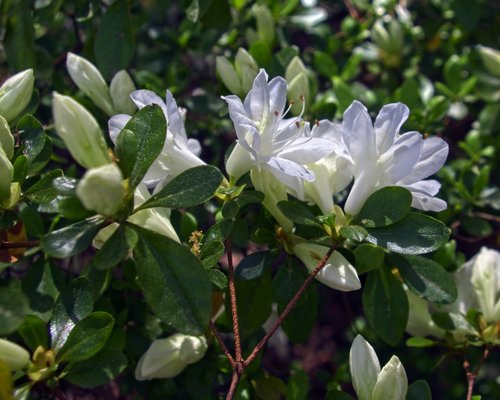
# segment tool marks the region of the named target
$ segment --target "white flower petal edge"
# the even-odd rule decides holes
[[[359,400],[371,400],[373,391],[375,387],[380,370],[381,370],[378,358],[373,348],[361,335],[357,335],[354,340],[350,350],[349,362],[353,385]]]
[[[411,132],[400,135],[399,130],[408,117],[410,110],[402,103],[389,104],[383,107],[377,117],[373,126],[367,110],[361,103],[356,101],[345,111],[342,126],[342,133],[351,161],[354,166],[354,184],[346,200],[345,211],[352,215],[357,215],[367,198],[375,191],[386,186],[395,185],[404,187],[412,193],[413,198],[412,207],[428,211],[441,211],[446,208],[446,203],[442,200],[433,197],[439,190],[439,184],[435,181],[424,181],[423,179],[437,172],[445,162],[448,152],[448,145],[441,138],[435,137],[424,140],[421,134],[417,132]]]

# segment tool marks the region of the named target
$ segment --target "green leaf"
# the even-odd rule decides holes
[[[21,325],[28,310],[27,300],[23,293],[19,290],[16,290],[8,287],[0,287],[0,337],[14,332]]]
[[[135,210],[137,211],[143,209],[154,207],[178,208],[185,207],[191,207],[202,203],[208,200],[212,197],[222,181],[222,173],[214,166],[205,165],[188,169],[176,177],[157,193]]]
[[[370,325],[378,336],[387,343],[393,346],[397,345],[403,336],[407,321],[409,308],[407,297],[400,282],[389,272],[383,268],[368,273],[362,296],[364,312]]]
[[[267,269],[258,279],[246,280],[235,279],[235,283],[238,309],[238,315],[241,338],[246,338],[261,328],[263,323],[267,320],[272,310],[271,281],[271,270]],[[229,296],[226,296],[226,312],[230,314]]]
[[[429,386],[425,380],[417,380],[408,386],[408,390],[406,400],[432,400],[432,396],[431,391]]]
[[[422,337],[410,337],[406,342],[406,346],[409,347],[419,348],[423,348],[435,346],[435,345],[439,343],[437,341]]]
[[[42,151],[45,145],[46,139],[46,135],[42,125],[34,116],[27,114],[17,123],[17,128],[21,145],[20,149],[27,158],[29,162],[32,162]]]
[[[135,133],[128,129],[123,129],[119,134],[116,139],[115,152],[121,170],[124,178],[128,178],[131,174],[137,161],[138,153],[138,139]]]
[[[227,288],[228,284],[228,280],[225,274],[221,271],[217,269],[210,269],[208,272],[209,277],[212,284],[220,290],[224,290]]]
[[[434,251],[447,242],[450,232],[448,228],[441,222],[429,216],[420,213],[410,212],[403,219],[392,225],[385,227],[368,229],[369,234],[366,239],[367,241],[390,250],[397,253],[408,254],[421,254]]]
[[[23,1],[13,2],[9,9],[7,21],[6,33],[4,41],[6,56],[9,64],[13,70],[20,71],[35,66],[35,41],[34,24],[31,6],[29,3]]]
[[[346,239],[349,239],[360,242],[364,240],[368,234],[367,230],[364,228],[360,226],[353,225],[349,225],[347,226],[343,226],[340,230],[339,232],[342,237]]]
[[[389,258],[393,264],[397,267],[404,281],[408,287],[420,297],[437,304],[451,304],[457,299],[457,290],[452,275],[447,272],[442,266],[433,260],[418,256],[411,256],[407,255],[399,256],[392,253]]]
[[[46,254],[55,258],[67,258],[80,253],[88,247],[97,233],[106,223],[101,217],[96,217],[78,222],[47,234],[41,241],[41,245]]]
[[[138,111],[126,125],[124,129],[132,131],[137,138],[137,157],[133,166],[129,179],[130,186],[134,188],[139,184],[153,162],[154,162],[161,152],[165,141],[167,125],[163,111],[157,104],[146,106]]]
[[[63,346],[76,323],[88,315],[92,311],[94,302],[91,283],[84,277],[80,277],[73,280],[58,298],[54,307],[52,318],[50,322],[51,346],[56,352]]]
[[[103,245],[101,249],[97,252],[92,260],[92,266],[99,270],[105,270],[110,269],[117,265],[121,261],[132,251],[137,243],[138,239],[136,232],[130,228],[124,225],[120,225]]]
[[[101,311],[96,311],[86,316],[75,324],[63,346],[59,351],[56,358],[60,362],[66,362],[71,361],[73,362],[86,360],[98,353],[104,346],[114,326],[114,318],[108,313]]]
[[[139,236],[139,241],[134,251],[134,258],[137,264],[138,282],[143,291],[146,301],[160,319],[182,333],[193,335],[202,335],[207,328],[210,315],[212,286],[207,272],[200,261],[184,246],[168,238],[147,230],[133,226]]]
[[[233,227],[233,221],[229,220],[223,220],[211,226],[206,232],[203,236],[202,241],[202,246],[214,240],[223,241],[231,234]]]
[[[239,206],[241,208],[250,203],[259,203],[263,201],[264,199],[264,194],[261,192],[253,190],[248,190],[244,191],[235,199]]]
[[[45,175],[37,182],[24,192],[24,197],[35,203],[47,203],[53,200],[57,196],[58,192],[54,187],[52,183],[54,178],[61,177],[63,174],[62,170],[58,169],[53,171],[52,171]]]
[[[383,249],[377,246],[368,243],[364,243],[359,246],[355,248],[353,252],[355,257],[355,267],[358,274],[362,274],[381,267],[384,263],[385,253]]]
[[[290,377],[287,387],[287,391],[286,400],[307,400],[307,397],[309,389],[309,381],[308,376],[306,372],[302,370],[296,370]]]
[[[448,331],[452,331],[456,329],[456,326],[454,321],[450,314],[446,312],[436,312],[432,314],[432,319],[437,326],[443,329]]]
[[[228,219],[234,219],[238,215],[239,209],[239,204],[234,200],[229,200],[225,202],[224,203],[221,210],[221,211],[223,218]]]
[[[63,371],[64,379],[77,386],[85,388],[93,388],[105,384],[114,379],[124,371],[128,363],[127,357],[122,353],[118,351],[107,350],[103,350],[88,359],[83,361],[68,364]]]
[[[94,50],[98,67],[105,77],[109,79],[117,72],[123,69],[127,69],[128,64],[134,52],[135,42],[135,36],[129,10],[129,2],[122,0],[114,2],[108,9],[101,21],[95,37]]]
[[[297,224],[305,225],[310,226],[321,227],[322,225],[315,220],[315,216],[305,207],[297,203],[289,201],[281,201],[277,203],[277,205],[281,212],[289,219],[293,222]]]
[[[398,186],[390,186],[380,189],[369,196],[356,218],[357,221],[367,228],[373,228],[391,225],[399,221],[407,215],[411,208],[412,196],[408,190]]]
[[[202,245],[199,257],[202,263],[207,270],[213,268],[218,262],[224,254],[225,250],[224,244],[220,240],[215,240]]]
[[[261,276],[265,270],[271,266],[276,256],[269,251],[263,251],[259,252],[252,253],[247,256],[237,265],[235,273],[238,279],[245,280],[250,280],[255,279]]]
[[[21,325],[19,326],[18,331],[26,345],[30,348],[33,353],[36,350],[38,346],[41,346],[48,350],[49,342],[47,327],[44,321],[37,317],[33,315],[26,315]]]

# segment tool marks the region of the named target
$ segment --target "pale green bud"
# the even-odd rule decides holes
[[[480,55],[484,65],[489,72],[495,76],[500,77],[500,51],[489,47],[479,45],[476,47]]]
[[[310,104],[310,88],[308,79],[306,73],[301,72],[301,73],[294,77],[292,81],[289,84],[287,90],[288,100],[294,102],[291,109],[293,115],[301,115],[307,108]]]
[[[7,209],[14,209],[17,204],[21,196],[21,187],[19,183],[20,182],[12,182],[10,185],[10,195],[8,198],[0,200],[0,208]]]
[[[389,399],[394,400],[405,400],[408,387],[408,382],[405,370],[398,357],[392,356],[388,363],[384,366],[378,375],[376,384],[373,390],[372,400],[385,400]]]
[[[86,108],[68,96],[61,95],[54,91],[53,96],[53,112],[56,131],[63,140],[73,157],[78,163],[86,168],[91,168],[110,163],[107,146],[99,126],[95,119]]]
[[[242,89],[239,77],[235,69],[226,57],[218,56],[216,59],[216,71],[219,77],[224,84],[230,91],[230,92],[238,95],[242,94]]]
[[[30,102],[34,86],[34,76],[32,68],[14,75],[5,81],[0,88],[0,114],[10,123],[25,109]]]
[[[137,380],[148,380],[156,378],[162,379],[175,377],[182,372],[187,365],[197,362],[204,356],[208,347],[204,336],[196,337],[178,333],[167,337],[169,338],[155,340],[138,362],[135,372],[135,376]]]
[[[391,41],[389,33],[388,33],[383,24],[380,20],[377,20],[373,26],[371,33],[371,37],[374,43],[381,48],[385,50],[387,50],[390,46],[390,41]]]
[[[11,194],[11,185],[13,174],[13,167],[3,148],[0,146],[0,200],[4,200],[9,198]]]
[[[134,114],[137,109],[135,104],[130,97],[130,94],[136,89],[134,84],[129,74],[125,70],[121,70],[115,74],[111,81],[110,86],[110,93],[113,103],[115,112],[117,113],[130,114],[128,115]]]
[[[27,350],[15,343],[4,339],[0,339],[0,360],[4,362],[13,372],[22,369],[27,366],[30,360],[30,356]]]
[[[482,313],[484,318],[487,323],[495,323],[500,322],[500,252],[483,247],[479,253],[475,258],[474,265],[472,271],[471,282],[477,297],[477,301],[479,305],[479,309]]]
[[[67,57],[66,66],[69,74],[71,78],[80,90],[85,94],[102,110],[109,116],[115,115],[115,113],[107,84],[101,74],[95,66],[87,60],[73,53],[68,53]]]
[[[14,153],[14,138],[10,130],[9,125],[5,118],[0,115],[0,147],[2,147],[5,153],[9,160],[13,157]]]
[[[261,40],[268,44],[269,47],[271,47],[274,41],[275,35],[275,28],[274,19],[271,12],[267,6],[259,4],[255,4],[252,8],[252,11],[256,19],[257,25],[257,32],[260,39]]]
[[[252,89],[253,82],[259,71],[258,65],[254,58],[243,48],[239,48],[235,57],[235,68],[240,78],[241,86],[243,93],[246,93]]]
[[[86,172],[78,184],[76,190],[77,196],[86,208],[105,216],[112,216],[118,212],[123,205],[123,199],[125,195],[125,189],[123,185],[123,177],[119,168],[114,164],[107,164],[102,166],[90,169]]]
[[[361,286],[356,270],[341,253],[334,251],[315,278],[322,283],[331,288],[343,291],[359,290]],[[322,259],[328,251],[328,247],[311,243],[299,243],[293,247],[293,252],[305,265],[309,272],[313,272],[317,267]]]
[[[289,83],[297,76],[302,73],[307,74],[307,69],[300,58],[301,57],[295,56],[288,65],[285,72],[285,78],[288,83]]]

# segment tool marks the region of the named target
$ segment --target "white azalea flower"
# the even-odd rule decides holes
[[[308,137],[304,135],[304,125],[299,118],[283,119],[285,114],[287,83],[282,77],[277,77],[268,82],[268,74],[262,68],[254,81],[253,86],[243,102],[236,96],[232,95],[222,97],[228,103],[230,116],[233,122],[238,140],[226,163],[226,169],[231,176],[238,178],[251,169],[266,170],[297,193],[303,193],[302,179],[310,182],[314,180],[314,174],[303,165],[313,163],[322,158],[334,150],[334,146],[328,140],[317,138]]]
[[[359,400],[404,400],[406,397],[408,386],[407,376],[405,370],[398,357],[393,356],[385,366],[381,369],[377,355],[372,347],[361,335],[357,335],[353,342],[350,352],[350,357],[349,362],[353,385]]]
[[[345,211],[355,216],[360,210],[368,197],[377,190],[386,186],[396,185],[407,188],[413,195],[412,207],[428,211],[440,211],[446,208],[446,204],[443,200],[433,198],[440,188],[439,182],[432,180],[422,180],[438,171],[445,162],[448,152],[448,145],[441,139],[436,137],[425,140],[419,132],[414,131],[399,135],[399,130],[408,117],[410,110],[402,103],[388,104],[382,108],[373,126],[366,108],[359,102],[355,101],[345,112],[342,127],[345,142],[353,164],[355,181],[346,202]]]
[[[149,187],[155,187],[161,180],[161,184],[165,184],[184,171],[193,167],[206,164],[198,156],[201,151],[201,147],[198,141],[193,139],[188,139],[186,134],[182,112],[179,108],[170,91],[167,91],[165,102],[157,95],[153,92],[148,90],[137,90],[130,95],[136,106],[140,109],[148,105],[156,104],[161,107],[163,111],[168,124],[164,146],[161,153],[153,163],[144,177],[143,182]],[[109,120],[108,125],[111,139],[115,144],[118,135],[132,117],[123,113],[114,116]]]

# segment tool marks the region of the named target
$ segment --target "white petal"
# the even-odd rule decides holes
[[[250,170],[255,165],[255,161],[252,157],[250,152],[243,148],[240,143],[236,143],[236,144],[231,153],[227,159],[226,164],[226,170],[229,175],[238,178]]]
[[[374,127],[379,154],[381,154],[388,150],[394,142],[402,125],[407,119],[409,115],[409,110],[407,106],[401,103],[392,103],[384,106],[379,113],[375,121]]]
[[[309,164],[317,161],[328,155],[335,149],[335,145],[330,140],[315,138],[303,138],[299,138],[290,143],[277,153],[280,158],[284,158],[300,164]]]
[[[447,143],[442,139],[438,137],[431,137],[423,141],[422,153],[420,158],[416,164],[414,170],[406,177],[402,178],[402,183],[408,184],[416,182],[426,178],[437,172],[444,164],[448,155],[449,148]]]
[[[281,77],[275,77],[270,81],[268,85],[269,95],[269,100],[270,112],[274,113],[277,112],[281,118],[286,104],[287,82]]]
[[[153,92],[154,91],[148,90],[144,89],[140,90],[133,91],[130,96],[139,109],[143,108],[147,105],[157,104],[161,107],[165,115],[165,118],[168,118],[167,107],[165,103],[162,98]]]
[[[441,186],[441,183],[435,180],[421,180],[423,181],[416,182],[410,185],[401,185],[414,193],[419,193],[428,195],[433,196],[437,194]]]
[[[353,102],[353,104],[348,108],[344,114],[344,120],[342,124],[342,131],[346,145],[352,158],[355,162],[356,167],[356,171],[365,168],[372,168],[377,158],[377,152],[375,140],[375,136],[371,120],[365,107],[360,102]]]
[[[476,258],[471,278],[471,282],[478,300],[479,308],[485,318],[486,322],[494,324],[499,320],[500,316],[500,252],[483,247]]]
[[[261,69],[255,79],[251,90],[245,99],[244,105],[246,113],[250,115],[252,120],[259,123],[268,118],[267,117],[269,112],[269,91],[267,81],[268,77],[265,70]]]
[[[108,120],[108,129],[110,138],[112,142],[116,144],[116,140],[118,135],[121,131],[126,125],[132,117],[130,115],[122,114],[117,114]]]
[[[266,163],[271,169],[269,170],[275,174],[273,170],[278,171],[284,174],[301,178],[307,181],[314,181],[314,174],[309,170],[303,166],[292,161],[285,159],[277,157],[270,157]]]
[[[392,356],[388,363],[383,367],[378,376],[376,384],[373,391],[372,400],[405,400],[408,387],[408,382],[405,370],[398,357]]]
[[[351,347],[349,361],[353,385],[359,400],[372,400],[372,393],[377,381],[377,377],[380,371],[380,366],[378,358],[373,348],[361,335],[357,335]]]
[[[168,128],[174,135],[177,140],[181,140],[185,143],[187,142],[187,138],[183,119],[176,102],[171,92],[168,89],[166,95],[167,118],[168,124]]]
[[[420,157],[422,152],[422,148],[423,140],[421,134],[417,132],[409,132],[399,137],[390,148],[381,156],[379,161],[381,170],[384,172],[389,180],[386,184],[394,184],[405,176],[411,173]]]
[[[199,156],[200,156],[202,149],[200,142],[196,139],[188,139],[187,142],[187,146],[188,148],[194,155]]]
[[[361,175],[355,178],[354,184],[350,191],[347,199],[345,205],[344,210],[351,215],[357,215],[361,209],[367,199],[377,188],[376,184],[377,182],[377,171],[374,169],[370,170],[368,169],[363,171],[362,171]]]
[[[331,288],[343,291],[351,291],[360,289],[361,285],[359,278],[355,269],[339,252],[335,251],[329,259],[327,263],[316,276],[316,279],[327,286]]]

